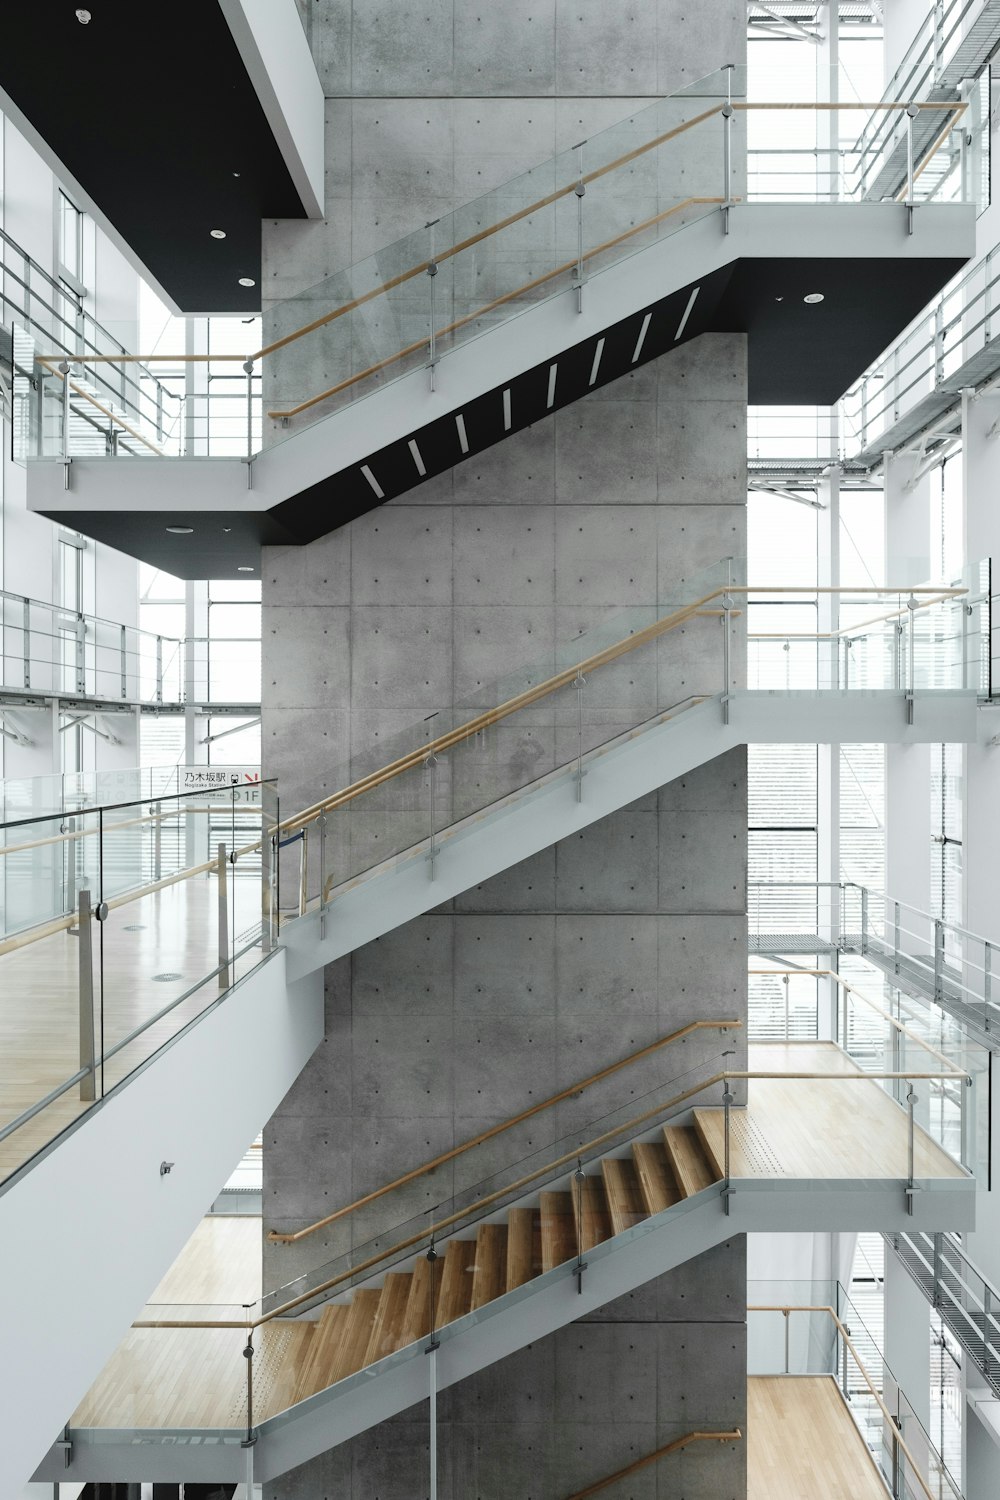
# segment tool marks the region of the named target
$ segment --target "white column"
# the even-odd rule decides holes
[[[927,745],[886,746],[886,896],[926,912],[930,894],[931,815],[930,811],[931,747]],[[887,456],[884,463],[886,534],[886,582],[891,586],[907,587],[925,581],[930,575],[930,477],[912,483],[917,461],[912,455]],[[904,949],[926,945],[903,940]]]
[[[833,886],[840,881],[840,743],[831,743],[817,746],[818,766],[818,838],[817,861],[818,879]],[[816,496],[824,508],[818,514],[818,535],[817,580],[820,588],[836,588],[841,584],[840,548],[840,468],[835,466],[820,480]],[[840,598],[838,594],[820,592],[818,596],[817,629],[822,634],[834,635],[840,624]],[[820,1036],[834,1037],[833,1020],[837,1012],[837,988],[833,981],[822,981],[820,999]],[[835,937],[841,928],[839,892],[829,889],[829,907],[821,903],[821,934]],[[837,640],[831,640],[825,653],[830,683],[836,680],[834,665],[839,647]],[[831,422],[836,423],[835,408],[831,413]],[[825,657],[821,642],[821,663]],[[828,914],[829,926],[822,920]],[[830,966],[836,967],[835,957]]]
[[[925,1430],[930,1429],[930,1305],[888,1245],[885,1258],[884,1352],[886,1363]],[[893,1408],[895,1392],[886,1390],[886,1404]]]

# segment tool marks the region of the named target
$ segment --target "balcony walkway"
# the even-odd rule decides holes
[[[92,922],[95,1028],[98,1051],[111,1048],[172,1003],[218,966],[218,915],[216,877],[208,876],[181,882],[112,911],[104,923]],[[0,956],[0,1130],[79,1070],[79,937],[63,930]],[[106,1093],[205,1009],[221,993],[214,977],[103,1065],[103,1089]],[[5,1139],[0,1140],[0,1181],[19,1167],[89,1108],[76,1085]],[[235,913],[230,914],[239,951],[260,931],[260,876],[236,879]],[[257,945],[234,963],[234,978],[240,977],[261,961]],[[99,1069],[97,1095],[102,1094]]]
[[[747,1500],[801,1500],[808,1496],[831,1500],[886,1500],[886,1491],[864,1441],[843,1400],[833,1376],[748,1377],[747,1438]]]

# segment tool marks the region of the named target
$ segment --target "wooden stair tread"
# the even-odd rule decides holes
[[[582,1248],[585,1251],[612,1237],[614,1231],[602,1177],[586,1175],[581,1182],[575,1179],[572,1191],[578,1195],[577,1202],[580,1219]]]
[[[399,1273],[389,1273],[385,1279],[374,1321],[368,1346],[363,1363],[368,1365],[395,1351],[397,1347],[406,1313],[413,1274]]]
[[[333,1368],[346,1321],[351,1309],[349,1303],[337,1303],[325,1307],[320,1318],[314,1325],[313,1337],[301,1368],[295,1391],[295,1400],[300,1401],[326,1387],[330,1382],[328,1371]]]
[[[480,1226],[476,1241],[476,1253],[471,1296],[471,1309],[478,1308],[500,1296],[506,1291],[508,1229],[506,1225],[488,1223]]]
[[[303,1372],[310,1361],[314,1339],[319,1327],[318,1322],[296,1322],[289,1320],[279,1320],[269,1327],[281,1329],[285,1337],[277,1370],[265,1404],[266,1416],[274,1415],[285,1410],[301,1398],[299,1387]]]
[[[665,1146],[662,1142],[636,1143],[633,1147],[633,1156],[640,1190],[649,1214],[656,1214],[678,1202],[682,1196],[669,1161]]]
[[[542,1273],[541,1213],[537,1208],[512,1208],[508,1214],[508,1240],[506,1290],[511,1291]]]
[[[693,1126],[666,1126],[664,1130],[664,1140],[667,1154],[682,1196],[688,1197],[719,1180],[706,1158],[697,1132]]]
[[[360,1369],[363,1365],[382,1291],[375,1289],[360,1289],[354,1293],[349,1306],[348,1316],[343,1325],[343,1334],[337,1349],[328,1384],[332,1384]]]
[[[447,1246],[437,1305],[436,1326],[441,1327],[465,1315],[471,1306],[473,1276],[476,1256],[476,1242],[472,1240],[452,1240]]]
[[[694,1124],[705,1155],[715,1174],[715,1180],[721,1180],[725,1174],[725,1112],[719,1109],[695,1109],[694,1114]]]
[[[402,1348],[430,1334],[444,1264],[441,1259],[431,1262],[423,1255],[415,1262],[407,1305],[401,1329],[398,1347]]]
[[[633,1162],[627,1159],[605,1158],[601,1163],[603,1185],[613,1233],[618,1234],[649,1216],[640,1186],[637,1169]]]
[[[576,1229],[571,1197],[569,1193],[548,1191],[540,1195],[541,1244],[543,1271],[547,1271],[577,1255]]]

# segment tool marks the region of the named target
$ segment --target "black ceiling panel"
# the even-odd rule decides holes
[[[191,538],[175,538],[164,527],[184,518],[157,512],[82,514],[74,509],[45,513],[184,577],[229,576],[240,562],[258,561],[257,546],[274,542],[304,544],[330,532],[527,427],[705,332],[744,332],[748,335],[749,399],[752,404],[832,405],[960,267],[962,260],[802,260],[784,259],[738,260],[632,314],[558,355],[551,403],[549,360],[524,371],[505,387],[498,386],[339,470],[331,453],[329,476],[262,514],[233,517],[224,513],[199,516]],[[455,417],[463,417],[468,451],[463,451]],[[803,298],[821,292],[823,301],[808,304]],[[368,468],[382,494],[378,494],[361,467]],[[419,468],[409,443],[415,443],[424,471]],[[598,341],[604,341],[595,375]],[[505,391],[509,392],[509,428]]]
[[[302,217],[303,208],[217,0],[173,0],[166,6],[137,5],[134,0],[89,0],[90,23],[79,24],[76,5],[62,0],[39,0],[3,7],[0,85],[184,312],[256,312],[261,306],[261,220],[266,217]],[[213,227],[226,231],[224,241],[211,238]],[[239,287],[240,277],[253,278],[254,288]]]

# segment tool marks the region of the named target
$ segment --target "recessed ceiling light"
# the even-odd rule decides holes
[[[256,284],[255,279],[247,277],[239,277],[239,285],[246,288],[253,288]]]
[[[194,528],[189,526],[179,525],[167,525],[165,529],[168,533],[175,535],[188,535],[193,534]]]
[[[818,304],[824,301],[824,294],[815,292],[804,295],[803,301],[807,304]]]
[[[232,174],[233,178],[240,179],[241,173],[237,171],[233,171]]]
[[[221,240],[226,238],[226,231],[218,228],[214,228],[210,231],[211,237]]]
[[[245,565],[237,565],[237,571],[245,573],[250,573],[254,571],[253,567]]]
[[[84,8],[77,8],[75,12],[76,17],[79,23],[83,25],[89,24],[92,18],[91,12]]]

